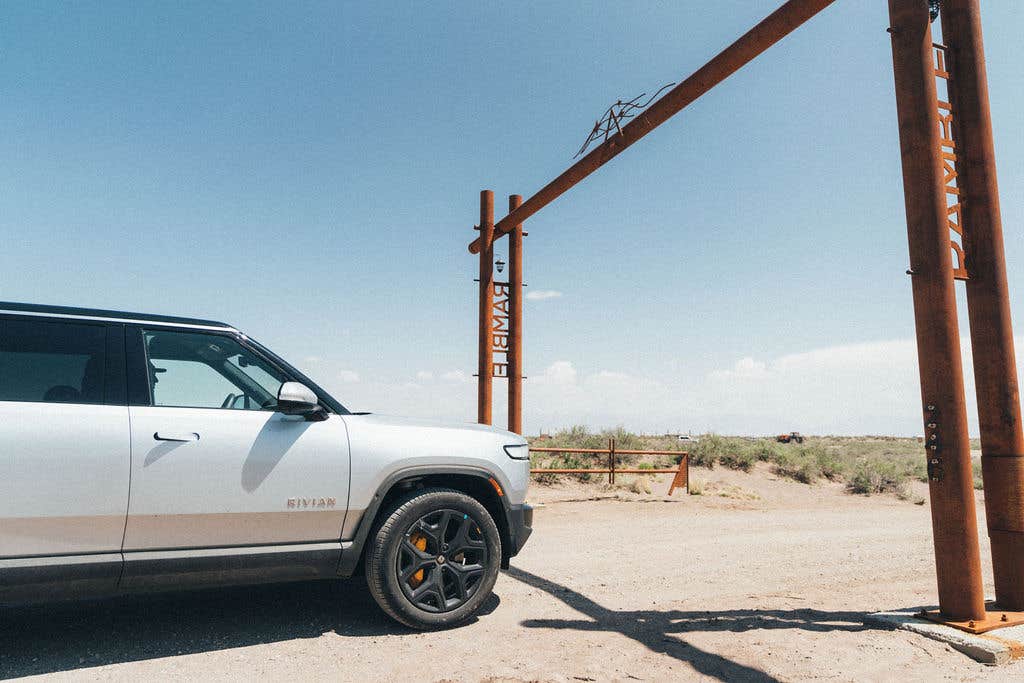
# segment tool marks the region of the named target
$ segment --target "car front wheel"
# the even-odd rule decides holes
[[[476,500],[460,492],[447,489],[426,489],[413,492],[398,502],[378,527],[366,556],[366,577],[372,595],[385,612],[403,624],[421,630],[450,627],[463,623],[472,617],[491,594],[500,567],[501,549],[499,532],[488,511]]]

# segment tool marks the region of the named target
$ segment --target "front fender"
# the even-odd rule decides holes
[[[486,468],[470,465],[414,465],[400,468],[387,475],[381,483],[354,525],[351,541],[343,542],[343,549],[338,570],[339,576],[346,577],[352,576],[358,568],[363,550],[385,501],[394,498],[390,494],[405,483],[418,481],[428,477],[459,475],[474,477],[490,488],[490,479],[495,479],[504,491],[504,484],[499,477],[500,473]],[[503,515],[495,520],[503,536],[503,565],[507,567],[507,558],[516,553],[528,535],[532,518],[532,508],[527,505],[511,506],[506,495],[495,496],[500,503]],[[525,515],[529,516],[523,533]]]

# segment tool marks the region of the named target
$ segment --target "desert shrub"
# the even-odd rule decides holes
[[[881,493],[892,493],[904,499],[907,495],[906,483],[907,479],[906,468],[895,462],[873,459],[865,459],[858,462],[847,481],[846,489],[851,493],[866,495]]]
[[[698,443],[694,444],[690,451],[690,464],[692,465],[713,468],[724,449],[724,438],[714,434],[709,434],[703,436]]]
[[[549,473],[538,473],[533,476],[533,482],[540,485],[553,485],[557,482],[560,475]]]
[[[832,480],[842,479],[847,468],[839,455],[818,444],[810,444],[789,448],[780,449],[773,463],[772,471],[779,476],[810,484],[821,478]]]
[[[973,485],[975,490],[983,490],[982,469],[980,460],[973,460],[972,464],[973,478]]]
[[[566,429],[560,430],[553,435],[543,445],[549,447],[584,448],[593,448],[602,449],[607,447],[607,438],[599,434],[591,433],[586,426],[576,425]]]
[[[682,454],[677,456],[658,456],[653,458],[652,466],[657,469],[667,469],[677,467],[682,458]]]
[[[907,484],[908,479],[927,480],[925,459],[922,455],[920,444],[912,440],[875,437],[867,439],[857,439],[836,437],[818,438],[812,437],[804,444],[779,444],[769,439],[762,439],[751,442],[708,434],[692,449],[692,463],[711,467],[716,463],[748,472],[756,461],[771,462],[773,474],[803,483],[812,484],[822,479],[847,483],[847,492],[865,494],[889,493],[905,499],[908,495]],[[980,487],[980,479],[975,483]]]
[[[903,472],[908,479],[912,479],[926,483],[928,482],[927,463],[925,457],[917,456],[909,458],[903,458],[894,460],[901,466]]]
[[[866,468],[862,467],[858,467],[854,472],[848,481],[846,487],[848,492],[856,494],[870,495],[872,493],[876,492],[877,483],[876,478],[872,472]]]
[[[712,468],[718,463],[731,468],[746,471],[750,470],[757,458],[751,453],[747,441],[743,439],[725,437],[715,434],[702,435],[696,444],[691,444],[690,451],[690,464],[703,467]]]
[[[561,463],[552,464],[551,467],[555,468],[574,469],[588,469],[597,467],[592,459],[576,454],[564,454],[559,457]],[[564,475],[582,482],[589,482],[595,475],[586,473]]]
[[[646,445],[643,438],[634,433],[630,432],[619,426],[614,429],[608,430],[603,430],[600,434],[601,440],[604,445],[601,447],[607,447],[608,438],[614,438],[615,442],[616,448],[631,450],[640,450],[645,449]]]
[[[774,462],[781,457],[783,450],[782,445],[774,441],[767,439],[760,439],[750,446],[750,451],[757,460],[765,462]]]
[[[575,454],[561,454],[531,453],[531,467],[541,469],[585,469],[598,467],[593,463],[589,461],[586,457]],[[545,473],[537,473],[534,480],[542,484],[553,484],[558,481],[559,477],[568,477],[583,482],[590,482],[595,475],[589,473],[567,474]]]
[[[629,483],[624,486],[633,493],[638,494],[650,494],[651,492],[650,482],[647,481],[647,477],[641,476],[636,476]]]
[[[741,470],[745,472],[749,472],[757,461],[756,455],[748,448],[743,448],[738,447],[725,451],[719,457],[719,463],[728,468],[733,469]]]
[[[553,462],[554,458],[552,458],[547,454],[535,453],[531,453],[530,460],[531,469],[544,469],[550,467],[554,467]],[[549,473],[538,473],[531,476],[534,482],[544,485],[554,485],[559,479],[560,475]]]
[[[842,479],[847,469],[846,463],[842,460],[838,454],[823,448],[816,450],[814,456],[821,476],[831,481],[836,481]]]
[[[926,459],[921,440],[877,436],[859,437],[809,436],[804,444],[781,444],[770,438],[752,439],[706,434],[696,441],[681,442],[673,435],[637,435],[620,427],[593,433],[584,426],[574,426],[560,431],[536,444],[551,447],[607,449],[609,438],[614,438],[619,449],[678,451],[678,456],[617,456],[617,466],[644,469],[660,469],[678,466],[684,451],[689,452],[691,465],[711,468],[717,465],[749,472],[758,461],[770,463],[772,471],[778,476],[809,484],[824,480],[845,482],[848,493],[866,495],[889,493],[905,498],[907,481],[914,479],[927,483]],[[604,467],[606,458],[581,455],[532,453],[533,467],[571,469]],[[552,483],[565,476],[581,481],[602,482],[605,476],[584,475],[538,475],[534,479],[539,483]],[[974,462],[975,488],[981,488],[980,463]],[[694,487],[698,496],[704,490],[698,482]]]
[[[693,443],[680,443],[676,437],[667,435],[651,436],[634,434],[621,427],[594,432],[581,425],[576,425],[539,438],[531,438],[532,445],[540,447],[605,450],[608,446],[610,438],[615,440],[616,448],[626,450],[645,450],[678,451],[678,456],[667,455],[659,456],[616,455],[616,467],[626,468],[657,469],[677,467],[684,451]],[[555,453],[539,453],[533,450],[531,460],[534,468],[557,468],[566,469],[589,468],[601,468],[607,466],[607,457],[587,455]],[[561,477],[572,477],[581,481],[600,481],[604,475],[584,474],[577,475],[535,474],[534,481],[544,484],[554,483]]]
[[[789,453],[781,453],[772,466],[772,472],[781,477],[788,478],[802,483],[811,484],[818,479],[818,468],[814,461],[795,452]]]

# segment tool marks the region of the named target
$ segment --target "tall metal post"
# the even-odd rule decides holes
[[[508,362],[508,430],[522,435],[523,379],[523,312],[522,303],[523,281],[523,224],[517,224],[509,234],[509,304],[510,312]],[[521,205],[523,198],[519,195],[510,195],[509,200],[509,212],[511,213]]]
[[[480,194],[480,217],[479,226],[482,248],[479,255],[478,383],[478,423],[490,425],[492,420],[493,355],[492,350],[492,314],[494,285],[493,262],[494,197],[491,190],[483,190]]]
[[[984,620],[985,611],[962,368],[940,146],[940,133],[928,5],[922,0],[889,0],[893,57],[918,354],[929,473],[929,484],[940,611],[949,620]]]
[[[1024,446],[1013,334],[1011,319],[993,139],[979,4],[978,0],[944,0],[941,5],[942,36],[951,56],[950,98],[953,107],[957,178],[964,226],[963,240],[968,274],[966,287],[980,427],[987,524],[991,542],[996,598],[1001,609],[1024,611]]]

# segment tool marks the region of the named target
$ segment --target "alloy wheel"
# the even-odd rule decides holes
[[[470,514],[452,509],[441,509],[424,515],[411,525],[404,534],[396,561],[396,570],[401,588],[406,597],[417,607],[428,612],[446,612],[456,609],[467,602],[475,593],[485,574],[489,558],[487,545],[478,522]]]

